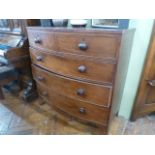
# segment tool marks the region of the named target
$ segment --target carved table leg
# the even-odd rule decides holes
[[[2,91],[2,87],[0,85],[0,99],[4,99],[4,96]]]

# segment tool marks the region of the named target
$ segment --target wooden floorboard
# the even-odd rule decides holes
[[[7,92],[4,93],[5,96],[5,100],[0,100],[0,134],[3,135],[95,135],[100,133],[100,132],[97,128],[86,125],[68,117],[64,117],[64,116],[58,113],[49,106],[47,104],[41,105],[38,104],[39,100],[34,101],[30,104],[26,104],[21,100],[19,98],[12,95]],[[109,134],[112,135],[148,135],[152,134],[151,135],[155,134],[155,116],[154,114],[139,119],[134,122],[130,122],[125,119],[122,117],[116,117],[113,121],[110,126]]]

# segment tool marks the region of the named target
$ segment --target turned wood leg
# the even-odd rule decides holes
[[[0,85],[0,99],[4,99],[4,96],[2,91],[2,87]]]

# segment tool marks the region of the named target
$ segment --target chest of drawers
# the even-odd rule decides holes
[[[29,27],[27,28],[30,46],[30,54],[32,62],[32,68],[33,76],[37,84],[38,92],[41,98],[45,98],[48,103],[52,106],[82,121],[90,124],[94,124],[99,127],[103,128],[103,133],[107,133],[111,111],[112,106],[113,96],[116,79],[117,67],[119,58],[121,42],[122,38],[122,31],[113,31],[86,29],[76,29],[54,28]]]

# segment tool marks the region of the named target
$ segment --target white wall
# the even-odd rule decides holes
[[[135,34],[134,37],[132,49],[130,59],[127,73],[126,80],[122,96],[120,103],[121,101],[121,103],[118,115],[124,116],[125,118],[129,119],[131,114],[132,109],[138,86],[145,59],[146,54],[149,43],[153,25],[153,19],[147,20],[137,20],[133,19],[135,20],[130,20],[129,26],[129,30],[131,28],[136,28]]]

